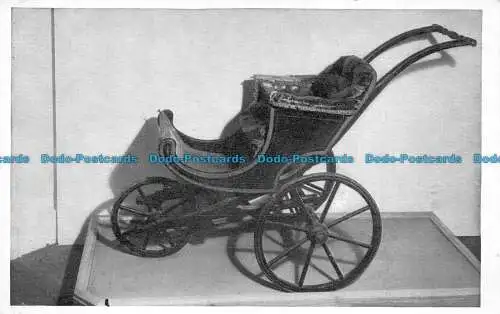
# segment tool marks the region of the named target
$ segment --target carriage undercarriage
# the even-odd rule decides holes
[[[246,222],[253,220],[255,254],[262,270],[278,287],[290,291],[328,291],[341,288],[356,279],[368,265],[380,244],[381,234],[381,223],[379,211],[376,204],[367,191],[354,181],[342,175],[331,173],[316,173],[301,177],[288,183],[275,193],[260,195],[252,201],[248,196],[227,196],[222,200],[200,206],[200,197],[208,197],[202,191],[184,186],[175,181],[159,177],[152,177],[132,187],[116,202],[112,217],[114,232],[131,253],[147,257],[162,257],[176,253],[194,237],[208,228],[224,228],[236,222]],[[353,209],[344,208],[343,212],[329,215],[330,210],[342,185],[344,196],[350,192],[359,197]],[[297,260],[303,265],[298,280],[287,278],[280,271],[280,265]],[[342,224],[348,224],[350,220],[363,221],[364,230],[359,230],[361,237],[356,238],[344,235],[342,231]],[[355,259],[348,261],[350,265],[344,266],[335,258],[341,255],[334,250],[350,250]],[[306,282],[309,266],[324,275],[324,282]],[[135,207],[124,204],[130,197],[135,199]],[[274,242],[267,248],[264,239]],[[317,260],[321,262],[319,267]]]
[[[152,176],[124,191],[114,205],[111,217],[113,232],[127,252],[138,256],[159,258],[174,254],[206,230],[212,228],[227,228],[244,223],[251,223],[254,236],[254,253],[261,270],[269,280],[273,288],[284,291],[303,292],[331,291],[345,287],[355,281],[371,263],[381,242],[382,225],[378,206],[366,189],[354,180],[337,173],[335,164],[327,164],[326,171],[316,172],[311,167],[283,167],[273,174],[272,184],[259,183],[259,175],[251,174],[258,179],[254,186],[232,187],[228,179],[253,172],[263,174],[255,164],[228,172],[204,172],[197,169],[171,169],[179,180]],[[315,127],[327,128],[335,124],[334,137],[324,142],[317,142],[306,154],[332,155],[330,151],[379,92],[399,73],[410,65],[428,55],[446,49],[475,44],[474,40],[457,34],[435,24],[399,35],[381,45],[363,59],[366,65],[382,52],[412,37],[434,32],[438,32],[451,38],[448,42],[437,44],[416,53],[402,62],[378,81],[374,82],[356,99],[341,99],[334,102],[320,99],[315,99],[284,93],[277,86],[266,87],[268,82],[275,82],[279,79],[260,78],[257,85],[256,99],[261,96],[258,88],[263,88],[267,106],[271,108],[266,143],[262,149],[274,148],[280,154],[286,146],[271,145],[273,137],[293,132],[297,125],[287,126],[286,121],[294,116],[294,123],[307,119],[326,122],[315,122]],[[159,116],[160,140],[160,155],[178,155],[196,146],[205,147],[209,144],[184,136],[173,127],[173,113],[164,110]],[[304,81],[301,77],[287,77],[283,86],[295,88]],[[228,184],[219,186],[213,182]]]

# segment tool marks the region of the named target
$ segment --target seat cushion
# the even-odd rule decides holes
[[[327,67],[317,75],[289,75],[285,76],[263,75],[254,75],[252,84],[243,85],[251,91],[244,91],[244,95],[248,95],[251,101],[243,102],[248,104],[239,115],[239,120],[242,131],[253,152],[247,155],[256,155],[264,145],[269,119],[269,105],[298,111],[330,114],[340,116],[348,116],[354,114],[359,108],[368,91],[370,91],[376,80],[376,71],[366,62],[357,56],[343,56]]]
[[[369,89],[376,79],[376,72],[367,62],[360,58],[355,56],[343,56],[334,63],[330,65],[317,75],[313,80],[311,84],[311,95],[329,99],[356,98],[360,97]]]

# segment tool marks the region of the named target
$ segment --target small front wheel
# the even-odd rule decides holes
[[[171,223],[154,225],[159,218],[171,218],[179,217],[186,211],[194,207],[194,199],[184,186],[175,181],[160,177],[151,177],[140,183],[134,185],[122,193],[114,205],[111,217],[113,231],[116,237],[132,254],[145,257],[162,257],[176,253],[188,242],[190,234],[190,227],[176,222],[173,218]]]

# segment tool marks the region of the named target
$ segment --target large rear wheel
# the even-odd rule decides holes
[[[283,289],[300,292],[332,291],[345,287],[357,279],[366,269],[375,256],[381,240],[381,222],[379,210],[374,200],[362,186],[350,178],[337,174],[324,173],[307,175],[285,184],[263,208],[257,222],[254,238],[255,253],[260,267],[269,279]]]

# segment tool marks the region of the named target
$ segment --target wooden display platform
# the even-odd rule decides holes
[[[414,213],[383,213],[383,234],[380,248],[375,258],[364,274],[353,284],[339,291],[320,293],[285,293],[266,287],[267,279],[261,274],[253,252],[253,232],[241,230],[209,236],[203,244],[189,244],[173,256],[162,258],[140,258],[119,251],[109,228],[98,225],[94,216],[90,223],[75,289],[75,300],[83,304],[110,305],[222,305],[311,306],[479,306],[480,269],[479,262],[461,242],[430,212]]]

